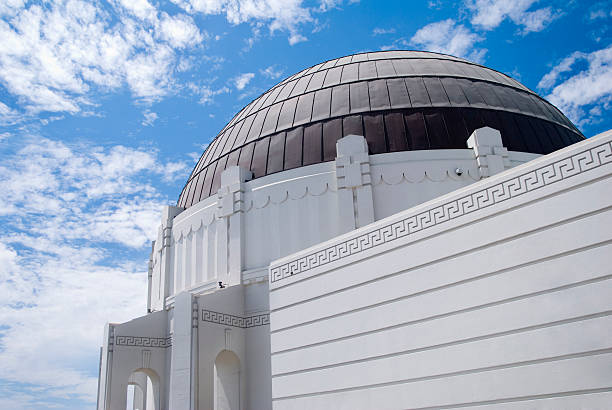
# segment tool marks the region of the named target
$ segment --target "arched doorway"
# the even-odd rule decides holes
[[[151,369],[145,368],[141,368],[132,372],[128,380],[127,399],[127,410],[160,410],[160,388],[159,377],[156,372]]]
[[[215,361],[214,410],[240,410],[240,361],[236,354],[228,350],[223,350],[217,357]]]

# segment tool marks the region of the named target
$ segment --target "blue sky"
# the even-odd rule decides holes
[[[508,74],[551,101],[573,120],[587,137],[612,128],[612,1],[478,0],[439,1],[245,0],[180,0],[44,1],[2,0],[0,10],[0,409],[94,408],[99,348],[105,321],[122,322],[145,313],[146,264],[163,205],[174,203],[197,158],[215,135],[239,109],[283,78],[321,61],[357,52],[390,49],[417,49],[437,51],[465,57]]]

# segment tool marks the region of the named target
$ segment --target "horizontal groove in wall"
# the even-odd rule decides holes
[[[423,377],[399,380],[391,382],[363,385],[348,388],[334,389],[304,394],[279,397],[273,397],[273,401],[277,401],[294,399],[317,396],[325,394],[337,393],[397,385],[447,378],[448,377],[460,376],[506,369],[538,364],[547,363],[577,358],[602,355],[612,353],[612,348],[597,350],[558,356],[547,357],[538,359],[493,366],[482,367],[473,369],[458,371]]]
[[[417,292],[353,309],[336,313],[284,327],[271,330],[271,334],[273,334],[329,319],[335,318],[381,306],[392,304],[399,301],[404,300],[425,294],[435,292],[443,289],[447,289],[467,283],[474,282],[489,277],[498,275],[528,266],[537,264],[558,258],[565,255],[577,253],[581,251],[610,243],[611,239],[600,243],[588,245],[577,249],[526,262],[484,274],[428,289],[424,289]],[[537,233],[568,223],[568,220],[546,226],[522,235],[518,235],[513,239],[505,241],[505,243]],[[421,268],[439,263],[443,259],[441,258],[433,262],[429,262],[392,275],[394,276]],[[610,210],[612,207],[607,207],[602,210],[594,211],[591,213],[577,217],[573,221],[590,217]],[[351,287],[352,289],[372,283],[372,281],[368,281]],[[492,244],[487,244],[478,249],[485,249],[492,246]],[[386,275],[376,280],[379,282],[391,275]],[[279,310],[275,310],[271,310],[271,315]],[[464,252],[468,254],[473,252]],[[496,240],[496,244],[500,243]]]
[[[272,313],[278,312],[293,307],[299,306],[309,302],[323,299],[332,295],[335,296],[344,292],[375,284],[379,287],[388,279],[433,266],[437,264],[485,250],[501,245],[505,245],[512,241],[519,240],[532,235],[537,234],[564,224],[573,222],[573,220],[568,219],[561,222],[541,227],[512,237],[499,240],[467,250],[455,253],[405,269],[389,273],[373,279],[371,279],[323,294],[319,296],[308,298],[302,301],[285,305],[279,308],[271,309]],[[583,251],[610,243],[612,239],[606,241],[554,254],[544,257],[530,260],[483,274],[475,277],[439,286],[439,287],[429,289],[434,290],[449,287],[514,270]],[[430,290],[424,290],[417,293],[366,306],[359,308],[346,311],[348,313],[381,305],[422,293]],[[573,218],[576,220],[596,214],[605,212],[612,208],[612,206],[599,210],[593,211],[591,215],[584,214]],[[316,321],[344,314],[340,312],[316,320]],[[289,327],[275,329],[273,332],[289,329]]]
[[[328,365],[308,368],[284,373],[272,374],[272,378],[286,376],[303,373],[313,372],[352,364],[361,363],[398,356],[405,355],[454,346],[485,340],[543,329],[600,318],[606,317],[612,315],[612,310],[576,317],[535,325],[479,336],[466,338],[453,341],[406,350],[355,360],[340,362]]]
[[[302,348],[321,345],[340,340],[346,340],[360,336],[412,325],[417,323],[421,323],[441,318],[450,317],[462,313],[471,312],[520,300],[528,299],[533,297],[563,291],[569,289],[605,281],[612,279],[612,274],[608,274],[603,276],[569,284],[516,296],[500,300],[440,314],[422,318],[416,320],[405,322],[368,331],[360,332],[342,337],[301,346],[289,349],[275,351],[271,353],[273,356],[277,354],[304,349]]]
[[[466,402],[452,405],[446,405],[430,407],[424,407],[405,409],[406,410],[438,410],[453,409],[467,407],[489,406],[491,405],[530,401],[559,398],[583,395],[590,395],[594,394],[612,392],[612,385],[611,387],[592,389],[588,389],[555,393],[549,394],[533,395],[500,399],[494,400],[470,402]]]

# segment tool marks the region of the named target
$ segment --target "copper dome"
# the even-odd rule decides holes
[[[572,123],[555,107],[515,80],[499,72],[456,57],[434,53],[414,51],[386,51],[351,55],[317,64],[282,81],[243,108],[212,141],[197,163],[179,197],[178,206],[187,208],[215,193],[219,189],[221,172],[228,166],[239,165],[252,171],[255,178],[293,168],[333,160],[335,156],[335,144],[338,139],[350,134],[365,135],[371,154],[424,149],[466,149],[466,140],[475,128],[490,126],[500,130],[504,144],[509,150],[545,154],[567,146],[584,138]]]

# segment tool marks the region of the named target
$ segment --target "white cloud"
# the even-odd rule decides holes
[[[612,46],[589,53],[575,52],[565,58],[539,81],[538,87],[544,91],[549,89],[549,93],[546,98],[564,112],[573,121],[579,124],[584,124],[598,121],[603,112],[611,109],[612,97]],[[575,69],[578,62],[587,67],[583,69]]]
[[[396,32],[397,31],[393,28],[387,29],[380,28],[376,28],[374,29],[373,29],[372,33],[374,36],[381,35],[392,34]]]
[[[224,15],[231,24],[266,22],[270,32],[283,31],[288,33],[288,40],[291,45],[307,40],[299,31],[299,27],[304,24],[317,22],[312,14],[325,12],[342,4],[342,0],[318,0],[318,7],[310,7],[303,5],[304,0],[170,0],[190,13],[201,13],[207,15]],[[356,1],[348,1],[353,4]]]
[[[410,44],[423,50],[444,53],[459,57],[464,57],[479,62],[483,60],[486,50],[473,47],[476,43],[483,40],[478,34],[472,32],[463,25],[457,25],[453,18],[441,21],[429,24],[418,30],[410,40]]]
[[[243,90],[254,77],[256,75],[253,73],[243,73],[236,77],[232,80],[236,89],[239,90]]]
[[[103,326],[106,321],[124,321],[145,313],[147,246],[156,233],[161,207],[167,200],[151,183],[187,173],[183,162],[163,162],[152,149],[139,149],[122,146],[100,147],[86,144],[73,146],[36,136],[27,138],[16,150],[2,153],[0,168],[0,221],[4,227],[0,242],[0,326],[0,408],[50,408],[63,399],[74,408],[92,407],[96,397],[98,347],[101,343]]]
[[[294,45],[298,43],[307,41],[307,37],[304,36],[298,33],[294,33],[290,35],[289,39],[289,43],[290,45]]]
[[[528,10],[539,0],[517,0],[513,1],[503,0],[466,0],[466,6],[474,13],[471,19],[472,24],[481,27],[486,30],[490,30],[496,28],[506,19],[510,19],[513,23],[522,27],[522,33],[537,32],[543,30],[551,22],[560,15],[550,7],[541,8],[531,11]]]
[[[6,139],[8,139],[11,135],[10,133],[6,132],[2,133],[0,133],[0,142]]]
[[[147,101],[155,100],[170,92],[172,76],[178,63],[180,50],[195,46],[203,41],[205,35],[197,27],[191,17],[182,14],[171,16],[164,12],[160,12],[146,0],[130,1],[124,0],[112,2],[112,8],[102,9],[99,4],[78,0],[60,0],[43,5],[33,4],[12,9],[0,23],[0,81],[8,91],[19,99],[19,104],[32,114],[42,111],[61,111],[75,113],[90,104],[92,89],[114,89],[126,84],[135,97]]]
[[[23,116],[19,113],[0,101],[0,125],[12,125],[17,123],[22,120]]]
[[[208,85],[203,85],[192,82],[187,83],[187,88],[199,97],[199,103],[204,105],[209,104],[213,102],[213,98],[218,95],[229,93],[230,91],[228,87],[224,86],[215,90]]]
[[[156,121],[158,117],[157,113],[146,110],[143,114],[144,118],[142,122],[140,123],[144,126],[153,126],[154,122]]]
[[[267,78],[272,79],[276,79],[280,78],[283,74],[284,70],[280,68],[277,68],[276,65],[272,65],[262,70],[259,70],[262,75]]]

